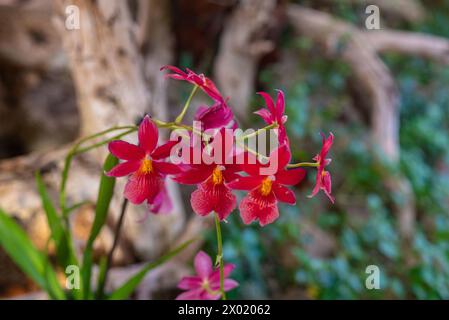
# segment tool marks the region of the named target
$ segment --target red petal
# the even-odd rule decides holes
[[[269,124],[273,123],[273,119],[271,113],[265,108],[261,108],[263,109],[260,109],[255,112],[254,113],[258,115],[263,119],[265,123]]]
[[[285,99],[284,94],[282,90],[277,90],[278,94],[277,96],[276,109],[276,115],[280,123],[281,118],[283,115],[285,111]]]
[[[252,190],[258,187],[261,183],[263,179],[263,177],[256,177],[250,176],[248,177],[241,177],[227,184],[228,187],[235,190],[248,190],[246,191]]]
[[[311,194],[307,197],[311,198],[315,196],[318,193],[322,186],[321,178],[322,176],[322,170],[317,170],[316,181],[316,182]]]
[[[230,276],[231,272],[235,269],[235,265],[229,263],[224,265],[223,270],[224,278],[226,278]],[[220,281],[220,270],[217,268],[212,274],[209,278],[209,279],[211,282]]]
[[[195,270],[198,276],[202,278],[203,279],[210,277],[209,276],[213,271],[212,261],[210,257],[203,251],[199,251],[195,257],[194,262]]]
[[[257,219],[258,219],[261,226],[271,223],[277,219],[279,215],[277,204],[274,194],[269,194],[271,195],[265,197],[260,194],[258,190],[254,190],[249,193],[241,202],[239,207],[241,216],[244,223],[248,224]]]
[[[306,174],[305,170],[301,168],[297,168],[295,169],[287,170],[283,170],[279,171],[276,175],[276,182],[277,182],[284,185],[288,185],[292,186],[297,184],[303,180]]]
[[[241,176],[236,173],[236,170],[238,169],[231,168],[227,166],[225,170],[222,172],[225,180],[225,182],[230,182],[235,180]]]
[[[153,164],[157,171],[158,171],[164,174],[169,174],[169,175],[173,174],[177,174],[181,172],[181,170],[179,166],[171,163],[160,161],[161,162],[155,161],[153,161]]]
[[[322,141],[323,145],[320,153],[320,155],[323,162],[333,143],[334,137],[335,136],[331,133],[329,133],[329,137],[326,139],[325,135],[322,133],[320,133],[322,137]]]
[[[187,171],[180,174],[173,178],[176,182],[183,184],[198,184],[207,180],[212,173],[213,167],[211,167],[206,170],[204,169],[198,169],[192,168],[187,170]]]
[[[221,102],[218,102],[209,108],[204,106],[199,107],[195,115],[195,120],[202,122],[204,130],[222,127],[227,127],[232,120],[233,122],[234,116],[231,109],[225,104]]]
[[[170,153],[173,147],[177,145],[181,141],[175,140],[176,141],[171,140],[166,143],[161,145],[155,149],[154,150],[151,154],[152,159],[159,160],[164,159],[170,156]]]
[[[264,92],[258,92],[257,94],[261,95],[264,99],[268,109],[270,112],[270,113],[274,115],[276,111],[273,99],[271,97],[268,93]]]
[[[227,218],[232,211],[236,208],[237,204],[236,196],[228,189],[226,187],[226,192],[222,192],[221,195],[219,194],[216,195],[216,201],[215,205],[214,210],[218,215],[221,221]]]
[[[198,186],[198,189],[193,192],[191,196],[191,201],[192,209],[198,214],[202,216],[208,215],[212,212],[216,212],[219,216],[221,220],[225,219],[236,207],[236,197],[232,193],[225,185],[221,184],[215,185],[210,181],[206,181]]]
[[[176,300],[201,300],[202,298],[202,294],[204,293],[204,289],[200,288],[196,289],[195,289],[184,292],[180,294],[176,297]]]
[[[251,176],[259,177],[260,175],[260,171],[263,166],[258,160],[256,156],[254,154],[247,152],[245,152],[243,156],[244,156],[243,164],[240,165],[241,171],[245,172]]]
[[[231,290],[239,286],[238,282],[232,279],[225,279],[224,282],[224,291],[226,292]],[[219,290],[220,288],[220,280],[213,282],[211,282],[210,288],[215,291]]]
[[[322,178],[322,187],[325,193],[328,197],[333,204],[334,202],[334,197],[332,197],[331,192],[331,177],[330,173],[326,171],[323,177]]]
[[[289,189],[288,188],[277,183],[274,183],[272,187],[275,195],[278,201],[279,201],[293,205],[296,203],[296,198],[294,192]]]
[[[238,282],[232,279],[225,279],[224,282],[224,291],[229,291],[239,286]]]
[[[190,201],[191,203],[192,208],[195,213],[201,216],[205,216],[209,214],[213,211],[213,206],[208,200],[207,196],[202,189],[198,188],[198,189],[193,192],[192,192]]]
[[[140,166],[140,161],[126,161],[128,162],[121,163],[117,165],[108,172],[106,174],[107,176],[114,177],[121,177],[126,176],[138,170]]]
[[[151,174],[144,174],[134,173],[130,178],[125,187],[124,195],[131,203],[136,204],[140,204],[147,199],[151,203],[153,200],[161,190],[161,179],[155,175]]]
[[[194,276],[187,276],[182,278],[177,287],[180,289],[187,290],[198,288],[202,287],[201,286],[202,280],[200,277]]]
[[[158,131],[157,127],[154,123],[149,116],[145,116],[145,117],[139,127],[138,134],[139,144],[146,153],[151,154],[155,148],[157,144],[158,140]]]
[[[291,157],[291,153],[289,148],[287,144],[282,144],[278,149],[273,151],[273,152],[277,152],[279,167],[278,165],[279,170],[285,168],[285,167],[290,161]],[[270,155],[270,160],[272,156],[273,155]]]
[[[156,196],[151,203],[148,204],[149,211],[155,214],[162,213],[168,213],[173,209],[173,205],[171,199],[165,186],[165,184],[161,189],[161,190]]]
[[[110,142],[108,146],[111,153],[118,158],[124,160],[138,160],[142,159],[145,155],[144,151],[142,149],[135,145],[121,140],[116,140],[111,142]]]
[[[187,76],[187,74],[185,72],[178,68],[174,66],[168,65],[166,65],[162,67],[161,66],[160,71],[162,71],[167,69],[177,74],[181,77],[181,78],[185,80]],[[170,74],[166,75],[169,76],[173,76]]]

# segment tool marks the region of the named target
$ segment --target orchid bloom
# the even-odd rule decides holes
[[[194,164],[191,158],[187,160],[188,168],[172,179],[182,184],[195,184],[199,186],[191,195],[191,205],[194,212],[202,216],[206,216],[212,212],[216,212],[221,220],[225,219],[236,208],[236,197],[226,184],[238,177],[236,173],[239,169],[233,160],[228,157],[232,157],[233,149],[232,142],[234,141],[230,138],[225,138],[227,132],[223,127],[214,137],[214,141],[210,144],[214,151],[219,147],[222,152],[220,161],[213,161],[209,164],[202,162],[198,164]],[[194,153],[193,149],[190,150],[189,157]]]
[[[225,100],[213,82],[213,81],[201,74],[197,74],[191,70],[186,68],[186,72],[174,66],[166,65],[160,69],[163,70],[168,69],[174,73],[167,74],[167,77],[177,80],[183,80],[199,87],[215,102],[211,107],[203,106],[199,107],[194,117],[196,121],[202,121],[204,130],[223,127],[236,128],[237,124],[234,118],[234,114],[227,104]]]
[[[293,205],[296,203],[296,198],[294,193],[285,186],[292,186],[297,184],[305,177],[305,171],[301,168],[286,170],[286,167],[290,160],[291,156],[289,148],[285,143],[270,154],[269,163],[271,163],[277,159],[277,169],[275,174],[271,175],[261,175],[261,169],[265,166],[257,161],[256,164],[246,164],[242,165],[242,169],[249,175],[247,176],[238,178],[228,184],[229,188],[239,190],[245,190],[250,191],[243,199],[240,203],[239,207],[241,216],[244,223],[248,224],[255,220],[259,220],[260,225],[263,226],[272,223],[279,217],[279,213],[277,205],[278,201]]]
[[[222,103],[216,102],[212,107],[202,106],[198,107],[196,114],[195,112],[194,120],[202,123],[202,129],[205,130],[218,128],[225,127],[235,129],[237,128],[237,123],[234,119],[234,115],[231,109]]]
[[[287,115],[284,114],[285,110],[285,99],[283,91],[277,90],[278,94],[277,95],[276,105],[268,93],[262,92],[257,93],[264,98],[267,108],[262,108],[255,112],[255,114],[259,115],[264,121],[267,125],[273,124],[277,124],[279,132],[279,140],[280,144],[287,143],[288,145],[288,138],[286,133],[285,124],[287,120]]]
[[[161,71],[167,69],[174,72],[165,76],[177,80],[183,80],[188,82],[194,85],[196,85],[200,88],[210,97],[215,101],[219,102],[224,103],[225,101],[217,88],[213,82],[213,81],[208,78],[202,74],[197,74],[190,69],[186,68],[186,72],[174,66],[166,65],[161,68]]]
[[[182,278],[177,287],[186,291],[177,296],[176,300],[217,300],[221,298],[220,285],[220,272],[219,268],[213,269],[212,260],[205,252],[201,251],[195,256],[194,265],[197,276],[189,276]],[[233,264],[226,264],[223,266],[224,276],[224,291],[227,292],[238,286],[238,283],[232,279],[227,279],[235,267]]]
[[[125,161],[117,165],[106,174],[112,177],[117,177],[130,176],[125,188],[124,193],[125,198],[134,204],[140,204],[146,200],[149,206],[150,211],[156,213],[163,212],[167,212],[171,210],[171,201],[166,190],[164,178],[169,174],[175,174],[181,172],[177,166],[162,160],[170,155],[170,149],[178,141],[171,141],[161,146],[157,147],[158,139],[158,130],[156,126],[149,116],[146,116],[140,125],[138,131],[138,136],[139,144],[135,145],[121,140],[116,140],[109,143],[109,151],[116,157]]]
[[[318,154],[312,159],[318,163],[316,181],[316,183],[311,195],[308,197],[313,197],[322,189],[333,204],[334,202],[334,198],[331,194],[331,176],[329,172],[325,170],[325,167],[330,164],[331,160],[332,159],[326,158],[329,151],[333,143],[334,136],[331,132],[327,139],[323,133],[321,133],[323,146],[319,154]]]

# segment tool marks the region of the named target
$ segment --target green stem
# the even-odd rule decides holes
[[[115,229],[114,236],[114,240],[111,248],[107,257],[105,268],[104,277],[99,282],[97,290],[97,298],[100,299],[104,296],[104,288],[107,281],[110,268],[112,264],[113,256],[118,244],[123,223],[128,203],[128,199],[124,199],[122,203],[121,212]]]
[[[301,163],[289,164],[288,163],[287,168],[291,168],[306,167],[318,167],[319,165],[319,163],[302,162]]]
[[[266,126],[262,128],[261,128],[254,132],[238,138],[239,140],[243,140],[251,138],[256,136],[260,134],[261,132],[275,128],[277,128],[279,127],[277,123],[273,123],[271,124]]]
[[[263,158],[268,160],[270,158],[266,156],[261,154],[254,150],[250,148],[246,145],[243,143],[242,145],[242,141],[239,139],[235,141],[237,142],[236,143],[243,147],[245,150],[257,156],[258,157]]]
[[[116,140],[121,138],[124,136],[128,135],[128,134],[133,132],[137,130],[134,128],[135,129],[131,129],[120,134],[112,137],[108,139],[103,140],[90,146],[89,146],[82,148],[76,150],[74,154],[75,155],[81,154],[89,151],[98,147],[106,144],[114,140]]]
[[[217,244],[218,248],[217,259],[219,264],[220,274],[220,289],[222,296],[222,300],[226,300],[226,295],[224,289],[224,270],[223,259],[222,238],[220,220],[218,213],[215,213],[215,221],[217,236]]]
[[[64,218],[67,215],[65,214],[66,208],[66,187],[68,176],[69,171],[73,158],[78,152],[79,147],[84,143],[92,139],[94,139],[111,132],[119,130],[124,130],[129,129],[132,133],[131,128],[133,131],[137,128],[134,126],[121,126],[119,127],[113,127],[108,129],[86,137],[79,139],[73,146],[69,151],[65,159],[64,166],[62,173],[61,184],[59,193],[60,207]]]
[[[190,105],[192,99],[196,92],[199,86],[195,85],[190,94],[180,114],[176,117],[175,122],[177,124],[181,123]]]

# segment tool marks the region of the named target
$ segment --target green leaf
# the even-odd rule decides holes
[[[51,236],[54,241],[56,248],[57,257],[59,262],[64,270],[66,266],[71,264],[76,265],[78,264],[73,248],[70,235],[66,230],[63,224],[62,217],[58,215],[58,214],[47,192],[39,172],[36,172],[35,177],[42,203],[48,222],[51,232]]]
[[[155,261],[149,263],[129,279],[120,287],[113,292],[109,297],[110,300],[117,300],[126,299],[133,293],[136,288],[144,278],[147,273],[151,270],[161,265],[182,251],[193,242],[195,241],[195,239],[191,239],[176,248],[168,253],[164,255]]]
[[[10,217],[2,210],[0,208],[0,244],[12,259],[38,286],[47,291],[50,297],[56,299],[65,299],[65,294],[58,282],[56,275],[47,258],[39,251],[34,246],[23,229]]]
[[[106,276],[108,264],[107,262],[108,260],[106,256],[103,256],[100,261],[99,266],[99,270],[97,284],[97,288],[101,288],[105,282],[106,280]],[[103,292],[101,292],[97,290],[96,297],[96,299],[103,299]]]
[[[90,287],[92,268],[92,255],[94,242],[106,221],[115,185],[115,178],[106,176],[104,172],[111,170],[114,166],[118,164],[118,159],[113,156],[114,155],[109,154],[106,159],[103,168],[103,173],[100,182],[94,220],[86,246],[83,257],[82,275],[83,283],[83,290],[84,298],[92,297],[92,293],[90,291]]]

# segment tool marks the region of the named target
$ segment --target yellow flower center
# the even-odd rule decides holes
[[[152,160],[147,158],[145,158],[142,162],[139,170],[140,170],[141,173],[146,174],[150,174],[153,170]]]
[[[222,184],[224,179],[223,176],[222,172],[222,168],[219,166],[218,166],[213,170],[212,177],[212,181],[214,185]]]
[[[201,287],[207,291],[209,288],[209,283],[208,279],[203,279],[201,286]]]
[[[268,177],[263,180],[260,189],[260,194],[261,192],[262,196],[266,196],[270,194],[272,190],[272,184],[273,180],[272,177]]]
[[[208,293],[212,295],[221,295],[221,294],[220,290],[215,290],[215,291],[210,288],[210,284],[208,279],[203,279],[202,283],[201,284],[201,288],[207,292]]]

